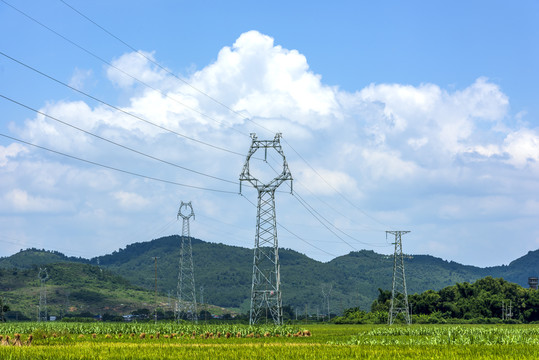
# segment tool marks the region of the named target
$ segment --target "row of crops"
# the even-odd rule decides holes
[[[413,326],[379,327],[363,332],[347,340],[333,343],[352,345],[511,345],[539,345],[539,327],[533,325],[499,326],[489,326],[473,325],[469,326],[455,325],[446,325],[438,326]]]
[[[283,326],[265,325],[255,326],[232,324],[200,324],[167,322],[151,323],[67,323],[42,322],[22,322],[18,323],[8,323],[0,324],[0,334],[6,335],[11,334],[33,334],[35,338],[57,338],[72,335],[93,335],[93,339],[98,335],[107,335],[119,338],[128,336],[132,338],[136,335],[140,338],[143,333],[143,338],[164,337],[206,337],[210,334],[214,337],[249,337],[310,336],[310,332],[294,326]]]
[[[296,359],[348,359],[352,358],[371,359],[389,358],[396,359],[442,359],[446,360],[467,359],[481,360],[486,359],[536,359],[539,352],[536,347],[539,342],[539,325],[423,325],[401,326],[373,325],[310,325],[308,330],[295,326],[254,326],[231,324],[209,324],[205,325],[166,323],[78,323],[0,323],[0,333],[3,337],[10,336],[13,345],[15,333],[19,335],[22,346],[0,346],[0,359],[64,360],[81,359],[141,359],[158,358],[162,360],[185,358],[224,359]],[[32,346],[25,346],[31,334],[33,338]]]

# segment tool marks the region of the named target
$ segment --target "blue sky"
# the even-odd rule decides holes
[[[0,133],[79,158],[150,177],[229,193],[195,189],[142,178],[75,160],[0,136],[0,256],[7,256],[27,247],[54,249],[70,255],[89,257],[105,254],[131,243],[182,232],[176,216],[180,201],[192,201],[196,216],[191,235],[204,240],[247,247],[254,244],[256,192],[244,185],[243,196],[237,195],[239,177],[250,143],[249,133],[256,132],[259,139],[272,139],[276,131],[283,133],[283,146],[294,180],[295,194],[277,192],[279,244],[323,261],[363,248],[389,254],[393,251],[385,230],[411,230],[403,239],[405,253],[429,254],[449,260],[481,266],[505,264],[539,247],[539,100],[539,47],[539,6],[536,1],[366,2],[261,2],[106,1],[4,1],[0,7],[0,94],[6,98],[0,98]],[[29,110],[25,106],[162,161],[153,161]],[[95,101],[25,67],[8,56],[102,101]],[[67,3],[145,56],[140,55],[68,7]],[[275,157],[270,157],[270,165],[279,167]]]

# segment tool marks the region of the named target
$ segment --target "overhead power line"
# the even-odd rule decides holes
[[[232,113],[236,115],[243,120],[248,121],[269,133],[273,133],[273,131],[238,112],[217,99],[211,96],[205,92],[199,89],[180,77],[175,74],[168,69],[149,57],[139,50],[108,30],[86,15],[79,10],[74,7],[63,0],[59,0],[68,7],[112,37],[124,45],[131,50],[135,52],[145,59],[175,78],[196,91],[228,110]]]
[[[312,206],[302,197],[301,197],[296,190],[293,194],[300,204],[319,222],[329,231],[332,233],[343,242],[355,250],[358,251],[352,244],[345,240],[330,228],[331,227],[345,236],[359,243],[366,245],[378,247],[386,247],[389,245],[385,244],[381,245],[381,244],[370,243],[362,241],[350,235],[346,232],[336,226],[325,217]]]
[[[157,88],[152,86],[120,68],[112,64],[98,55],[89,50],[63,35],[24,12],[4,0],[0,0],[2,2],[21,14],[64,40],[95,58],[110,67],[118,71],[139,83],[157,92],[163,96],[200,115],[219,124],[223,124],[220,121],[182,102]],[[233,127],[229,127],[233,130],[238,132],[243,135],[248,136],[248,135]]]
[[[158,67],[193,89],[207,97],[240,117],[269,132],[272,132],[269,129],[229,107],[225,104],[198,89],[174,74],[164,67],[142,53],[91,19],[87,16],[64,1],[60,0],[63,3],[111,36],[122,43],[126,46]],[[121,72],[127,76],[144,85],[179,103],[179,104],[208,118],[213,121],[220,123],[220,122],[203,113],[184,104],[137,78],[117,67],[111,64],[97,55],[88,50],[69,39],[20,10],[11,5],[4,0],[0,0],[22,14],[68,42],[113,68]],[[366,216],[387,228],[391,228],[370,215],[356,205],[335,188],[301,155],[284,139],[283,139],[300,158],[304,162],[313,170],[318,177],[319,177],[342,198],[348,203]],[[237,129],[231,128],[237,131]]]
[[[319,212],[302,197],[298,194],[297,190],[293,192],[291,188],[291,193],[306,210],[323,226],[329,231],[333,234],[344,243],[349,246],[354,250],[359,251],[354,246],[345,240],[331,229],[330,226],[347,237],[359,243],[366,245],[378,247],[387,247],[389,244],[378,244],[365,242],[355,238],[336,226]],[[267,164],[277,175],[278,173],[274,167],[267,161]],[[333,211],[337,212],[328,204],[324,202],[327,206],[333,209]],[[314,195],[308,188],[303,185],[310,193]]]
[[[337,257],[337,255],[331,253],[311,243],[295,233],[290,230],[279,222],[276,222],[279,227],[280,227],[301,241],[314,248],[324,253],[333,257]],[[256,208],[257,206],[250,200],[242,194],[239,194],[248,201],[252,206]]]
[[[92,95],[80,90],[61,81],[35,68],[0,51],[0,55],[1,55],[45,77],[62,85],[87,97],[111,108],[136,119],[156,127],[160,129],[174,134],[186,139],[212,148],[244,157],[245,155],[241,153],[237,152],[211,144],[188,136],[162,126],[136,115],[104,101]]]
[[[35,144],[26,141],[1,133],[0,132],[0,136],[25,144],[63,156],[76,160],[97,166],[123,173],[151,180],[169,184],[174,185],[195,189],[222,193],[237,194],[237,192],[208,188],[180,183],[148,176],[133,172],[106,165],[71,155]]]
[[[320,179],[324,181],[324,183],[337,193],[340,197],[357,210],[372,220],[379,224],[388,228],[392,229],[392,227],[385,224],[381,222],[375,218],[364,211],[351,201],[338,190],[334,187],[314,168],[299,152],[294,149],[291,144],[289,144],[283,137],[283,140],[292,150]]]
[[[345,240],[330,228],[326,223],[326,222],[330,224],[330,222],[322,216],[322,215],[309,205],[305,203],[303,199],[297,193],[293,193],[294,196],[303,207],[321,224],[329,231],[347,245],[353,249],[353,250],[357,251],[359,250]],[[323,219],[324,221],[321,220]]]
[[[358,220],[355,220],[351,219],[348,215],[344,214],[329,203],[318,196],[312,191],[302,183],[298,180],[296,180],[296,184],[300,185],[308,191],[308,193],[325,206],[333,211],[340,216],[352,223],[354,223]],[[362,230],[363,231],[369,231],[367,230],[380,232],[385,230],[379,228],[375,228],[367,226],[364,226]],[[297,193],[297,189],[295,192]]]
[[[229,183],[238,184],[234,181],[227,180],[222,178],[207,174],[191,169],[185,167],[153,156],[142,152],[127,146],[123,145],[111,140],[105,138],[101,136],[85,130],[66,122],[31,107],[5,96],[0,93],[0,97],[1,97],[18,105],[32,111],[65,125],[75,129],[88,135],[92,136],[101,140],[130,151],[135,153],[149,158],[193,173]]]
[[[110,36],[117,40],[131,50],[135,52],[145,59],[175,78],[191,88],[201,94],[227,109],[231,112],[239,116],[244,120],[251,121],[251,120],[235,110],[231,108],[222,102],[203,91],[194,86],[171,71],[154,60],[150,57],[146,56],[145,54],[117,36],[77,9],[63,0],[60,0],[61,2],[81,16],[99,28]]]

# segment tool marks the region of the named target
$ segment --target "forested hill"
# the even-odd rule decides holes
[[[46,298],[46,305],[49,315],[58,316],[85,313],[93,314],[114,313],[127,314],[154,302],[154,292],[143,289],[132,285],[122,277],[93,265],[74,262],[55,262],[42,267],[35,266],[28,268],[0,268],[0,290],[3,300],[13,312],[12,318],[21,320],[36,319],[36,310],[43,294]],[[49,252],[43,252],[45,258],[58,259]],[[24,254],[34,257],[36,249]],[[162,297],[158,299],[162,305],[165,301]]]
[[[0,258],[0,268],[7,268],[28,269],[39,266],[55,263],[75,262],[80,263],[90,263],[90,260],[79,257],[69,257],[59,252],[44,249],[28,248],[30,249],[23,250],[9,257]]]
[[[319,262],[293,250],[280,248],[281,274],[283,303],[298,308],[302,312],[316,313],[323,301],[321,286],[331,287],[330,304],[333,312],[338,313],[343,309],[358,306],[367,310],[378,295],[378,288],[391,290],[393,258],[370,251],[352,252],[326,263]],[[198,299],[203,296],[205,302],[226,307],[248,309],[252,268],[252,249],[206,242],[192,238],[193,258]],[[99,261],[102,267],[125,278],[135,285],[153,289],[155,285],[155,269],[157,265],[157,285],[162,294],[176,294],[180,241],[180,236],[169,236],[146,242],[132,244],[113,253],[88,260],[94,265]],[[527,277],[539,275],[539,250],[533,251],[505,266],[482,268],[463,265],[427,255],[415,255],[405,259],[407,286],[410,294],[431,290],[438,290],[455,283],[470,282],[486,276],[500,277],[527,287]],[[88,262],[79,258],[66,258],[57,253],[48,252],[40,257],[33,251],[24,251],[9,257],[0,259],[0,267],[19,267],[27,256],[32,256],[33,261],[40,259],[40,264],[47,263],[43,258],[49,257],[52,262],[69,261]]]
[[[534,251],[530,251],[525,255],[513,261],[507,266],[501,266],[493,267],[488,269],[492,274],[496,274],[497,277],[502,277],[506,280],[516,283],[524,287],[528,287],[528,278],[532,276],[537,277],[539,276],[539,249]]]

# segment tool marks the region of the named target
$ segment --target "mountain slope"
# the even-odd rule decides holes
[[[322,286],[331,286],[330,306],[336,313],[346,308],[357,306],[367,309],[378,294],[378,288],[390,289],[392,281],[393,258],[370,251],[352,252],[326,263],[319,262],[295,251],[287,249],[280,249],[282,293],[283,303],[314,314],[323,308]],[[192,238],[193,259],[198,294],[200,285],[204,288],[204,300],[225,307],[240,307],[244,312],[249,308],[252,266],[252,250],[244,248],[206,242]],[[148,242],[132,244],[112,254],[92,259],[92,264],[97,262],[134,283],[150,289],[154,286],[155,257],[157,257],[158,288],[165,293],[176,294],[180,241],[180,236],[170,236]],[[420,255],[405,259],[405,266],[409,293],[420,292],[430,289],[436,290],[460,282],[470,282],[487,275],[498,276],[489,269],[467,266],[426,255]]]
[[[29,269],[35,266],[39,266],[53,263],[70,262],[89,263],[90,261],[86,259],[78,257],[69,257],[57,251],[41,250],[33,248],[29,249],[23,250],[9,257],[0,258],[0,268],[4,268],[8,269],[10,268]]]
[[[327,304],[323,303],[322,286],[328,290],[331,286],[330,307],[332,312],[339,313],[344,309],[357,306],[367,310],[378,295],[378,288],[391,290],[393,265],[393,257],[362,250],[338,257],[327,263],[319,262],[293,250],[280,249],[282,296],[284,304],[292,306],[302,313],[307,312],[313,314],[327,309]],[[231,308],[239,308],[245,312],[249,309],[253,255],[251,249],[207,242],[193,238],[192,243],[197,299],[204,298],[204,302]],[[181,236],[169,236],[147,242],[135,243],[110,254],[88,260],[75,258],[79,262],[89,261],[125,278],[131,283],[153,291],[156,283],[160,293],[174,298],[176,294]],[[455,283],[472,282],[485,276],[502,277],[527,288],[527,277],[539,275],[539,250],[533,251],[505,266],[482,268],[463,265],[427,255],[416,255],[405,259],[405,266],[408,294],[419,293],[429,289],[438,290]],[[44,263],[46,258],[68,260],[60,254],[36,254],[35,250],[22,252],[0,260],[0,267],[19,267],[37,259]]]
[[[124,314],[140,308],[153,307],[155,299],[153,293],[132,285],[123,278],[93,265],[70,262],[63,262],[43,265],[42,269],[46,269],[47,279],[44,283],[44,292],[41,293],[41,284],[38,267],[27,269],[0,269],[0,290],[11,310],[16,311],[21,314],[21,319],[28,318],[35,319],[41,295],[46,295],[46,304],[49,315],[61,316],[68,314],[85,312],[95,314],[102,314],[106,312]],[[157,301],[164,302],[162,298]]]
[[[528,277],[539,277],[539,250],[534,251],[530,251],[525,255],[513,261],[507,266],[500,266],[489,268],[489,271],[497,274],[507,280],[518,284],[524,287],[528,287]]]

